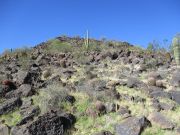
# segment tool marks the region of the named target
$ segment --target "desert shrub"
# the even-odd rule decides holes
[[[94,42],[90,42],[88,47],[87,50],[88,51],[95,51],[100,52],[102,48],[102,46]]]
[[[41,111],[41,113],[45,113],[49,110],[53,109],[60,110],[64,107],[63,105],[65,101],[65,97],[67,96],[67,93],[65,89],[61,86],[57,84],[53,84],[55,85],[50,85],[45,88],[39,90],[39,95],[34,96],[33,99],[34,104],[38,105],[40,107]]]
[[[129,46],[131,45],[127,42],[123,42],[111,40],[112,41],[108,41],[105,43],[106,45],[112,47],[110,46],[117,47],[125,46]]]
[[[61,42],[61,41],[57,39],[52,39],[54,40],[51,40],[47,42],[48,44],[48,46],[45,51],[49,53],[56,53],[63,52],[67,53],[68,52],[72,52],[73,50],[72,46],[68,43],[66,42]]]
[[[81,64],[85,64],[91,61],[91,57],[90,57],[84,53],[87,53],[83,51],[80,51],[75,53],[74,52],[73,56],[76,62],[80,63]]]
[[[152,59],[148,60],[148,59],[144,62],[146,63],[146,67],[148,67],[150,69],[156,69],[157,67],[156,66],[158,61],[156,59]]]

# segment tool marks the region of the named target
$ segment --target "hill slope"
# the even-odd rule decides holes
[[[89,39],[89,46],[84,46],[84,39],[77,37],[73,38],[67,37],[57,37],[55,39],[42,43],[31,49],[18,49],[12,52],[5,52],[0,59],[0,79],[1,83],[0,88],[0,118],[1,122],[0,129],[0,133],[7,135],[6,131],[11,132],[12,135],[61,135],[65,134],[80,135],[109,135],[113,134],[120,135],[135,135],[139,134],[146,135],[175,135],[180,133],[180,71],[176,68],[173,57],[168,52],[152,52],[133,46],[126,42],[108,41],[100,41],[93,39]]]

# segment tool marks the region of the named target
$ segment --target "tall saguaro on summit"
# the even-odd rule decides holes
[[[86,33],[85,42],[86,47],[88,48],[89,46],[89,31],[87,29]]]
[[[180,66],[180,34],[177,34],[173,39],[172,43],[173,41],[173,48],[175,60],[177,65]]]

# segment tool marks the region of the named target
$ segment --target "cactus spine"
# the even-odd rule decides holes
[[[173,39],[173,45],[174,57],[177,65],[179,66],[180,64],[180,34],[177,34]]]

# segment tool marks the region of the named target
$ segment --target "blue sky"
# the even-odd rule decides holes
[[[165,39],[171,40],[174,35],[180,31],[180,0],[0,0],[0,53],[5,49],[12,48],[16,48],[26,46],[33,46],[39,43],[58,36],[63,35],[75,36],[77,35],[84,36],[86,29],[90,30],[90,36],[98,39],[105,37],[108,39],[112,39],[126,41],[136,45],[140,45],[146,47],[149,42],[155,39],[161,42]]]

